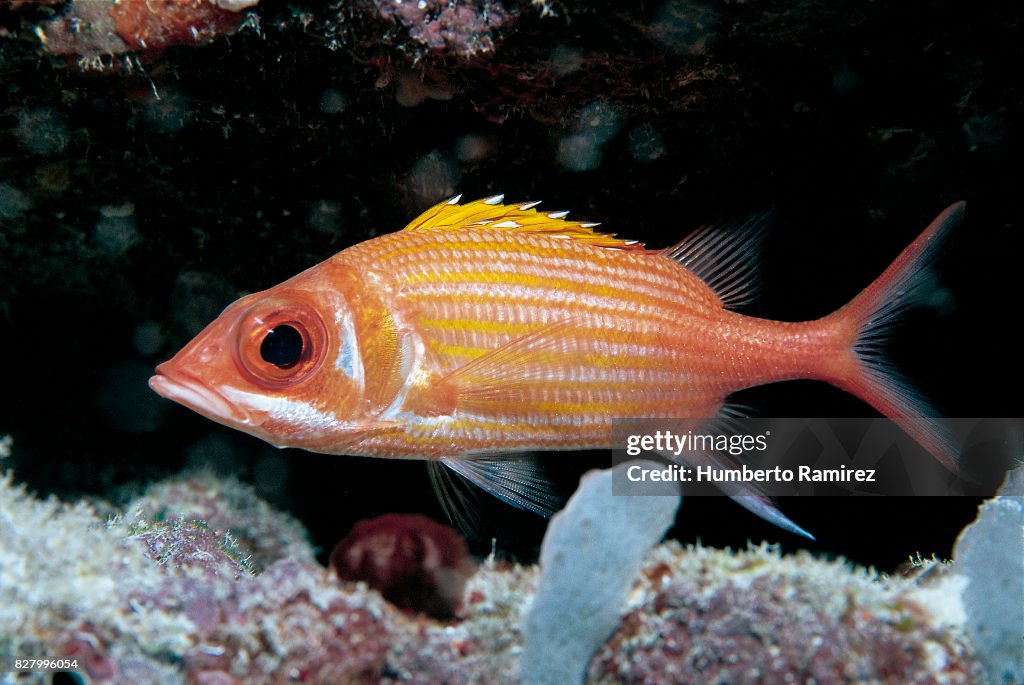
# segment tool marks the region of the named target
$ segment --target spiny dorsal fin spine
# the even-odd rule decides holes
[[[629,251],[647,251],[643,244],[594,231],[599,224],[569,220],[565,218],[569,212],[539,212],[535,208],[540,202],[502,204],[503,196],[496,195],[463,204],[457,203],[460,196],[433,206],[411,222],[404,230],[408,231],[427,230],[459,230],[464,228],[485,226],[489,228],[562,237],[598,246]]]

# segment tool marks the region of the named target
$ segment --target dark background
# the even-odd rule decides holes
[[[540,200],[656,248],[673,244],[695,227],[774,208],[775,221],[763,254],[764,294],[747,312],[788,321],[817,317],[843,304],[874,277],[948,203],[967,199],[969,215],[944,252],[932,305],[910,315],[893,339],[892,354],[905,373],[948,416],[1021,416],[1019,342],[1009,331],[1019,322],[1021,85],[1003,69],[1024,57],[1017,13],[1008,3],[724,2],[550,3],[557,16],[543,17],[528,3],[503,5],[519,14],[495,33],[496,50],[466,58],[451,50],[427,51],[406,28],[381,18],[373,2],[348,3],[341,9],[264,0],[257,9],[262,30],[247,29],[202,47],[176,47],[140,58],[131,71],[113,57],[105,70],[84,72],[70,59],[45,54],[33,30],[66,9],[32,4],[0,8],[0,352],[4,370],[0,432],[14,435],[14,455],[1,463],[41,494],[123,500],[148,482],[187,467],[208,466],[251,482],[271,501],[299,517],[327,550],[359,519],[397,510],[442,517],[422,465],[276,450],[155,397],[144,384],[150,372],[239,295],[270,286],[356,242],[402,227],[422,209],[458,191],[470,199],[503,191],[512,200]],[[979,500],[967,498],[793,498],[781,503],[789,516],[819,537],[811,544],[764,523],[724,498],[690,498],[682,508],[674,534],[681,540],[736,547],[766,539],[891,570],[912,554],[948,556],[958,530],[973,518]],[[797,382],[749,390],[737,399],[770,416],[864,416],[871,409],[824,384]],[[542,519],[486,502],[482,524],[509,557],[532,562],[544,529]],[[568,168],[558,151],[572,135],[595,130],[580,123],[580,111],[600,113],[601,157],[585,170]],[[567,493],[581,472],[606,460],[605,454],[551,453],[544,460]],[[424,82],[435,96],[410,107],[400,103],[402,82]],[[498,3],[462,3],[482,12]]]

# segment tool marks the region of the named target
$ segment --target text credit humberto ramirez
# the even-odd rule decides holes
[[[907,433],[899,421],[868,417],[826,418],[770,418],[730,417],[723,419],[616,419],[613,423],[613,463],[618,466],[613,475],[613,493],[627,495],[676,495],[684,485],[687,495],[715,495],[735,493],[746,484],[756,484],[759,491],[770,496],[804,495],[993,496],[1017,461],[1015,436],[1024,435],[1024,424],[1019,419],[965,418],[944,419],[937,426],[964,464],[970,465],[970,473],[953,473]]]
[[[777,466],[766,468],[754,468],[744,464],[731,468],[709,464],[690,466],[675,464],[660,466],[653,464],[632,464],[627,468],[626,477],[633,482],[760,482],[875,482],[876,469],[856,469],[847,467],[821,468],[803,464],[794,469]],[[754,435],[694,433],[677,434],[669,430],[658,430],[650,434],[635,434],[628,436],[626,443],[626,455],[639,456],[646,452],[680,457],[683,453],[712,451],[736,456],[751,452],[764,452],[768,447],[769,431]]]

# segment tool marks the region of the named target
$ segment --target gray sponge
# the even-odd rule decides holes
[[[552,519],[542,545],[540,561],[541,572],[535,597],[526,614],[523,628],[524,646],[521,664],[522,683],[530,685],[570,685],[583,682],[587,668],[594,654],[608,639],[619,623],[627,595],[650,548],[660,541],[674,520],[682,497],[612,495],[612,470],[587,472],[565,509]],[[628,468],[628,463],[616,468]]]
[[[977,658],[987,671],[990,683],[996,684],[1024,682],[1024,469],[1018,469],[1010,473],[1000,495],[984,503],[980,508],[977,520],[962,532],[954,549],[955,569],[969,581],[962,595],[966,619],[966,628]]]

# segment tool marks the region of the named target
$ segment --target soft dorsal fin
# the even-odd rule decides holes
[[[663,250],[664,254],[689,270],[706,283],[719,297],[726,308],[734,308],[750,302],[756,294],[758,282],[758,256],[765,229],[772,217],[772,212],[752,216],[739,224],[719,227],[707,226],[699,229],[674,247]]]
[[[432,207],[413,220],[404,230],[408,231],[429,230],[456,230],[473,227],[483,227],[562,237],[593,245],[622,250],[645,252],[646,248],[637,241],[625,240],[611,235],[599,233],[592,230],[600,224],[573,221],[565,218],[568,213],[564,211],[544,213],[534,209],[540,202],[532,202],[516,204],[503,204],[504,195],[498,195],[462,204],[458,204],[461,195]]]

